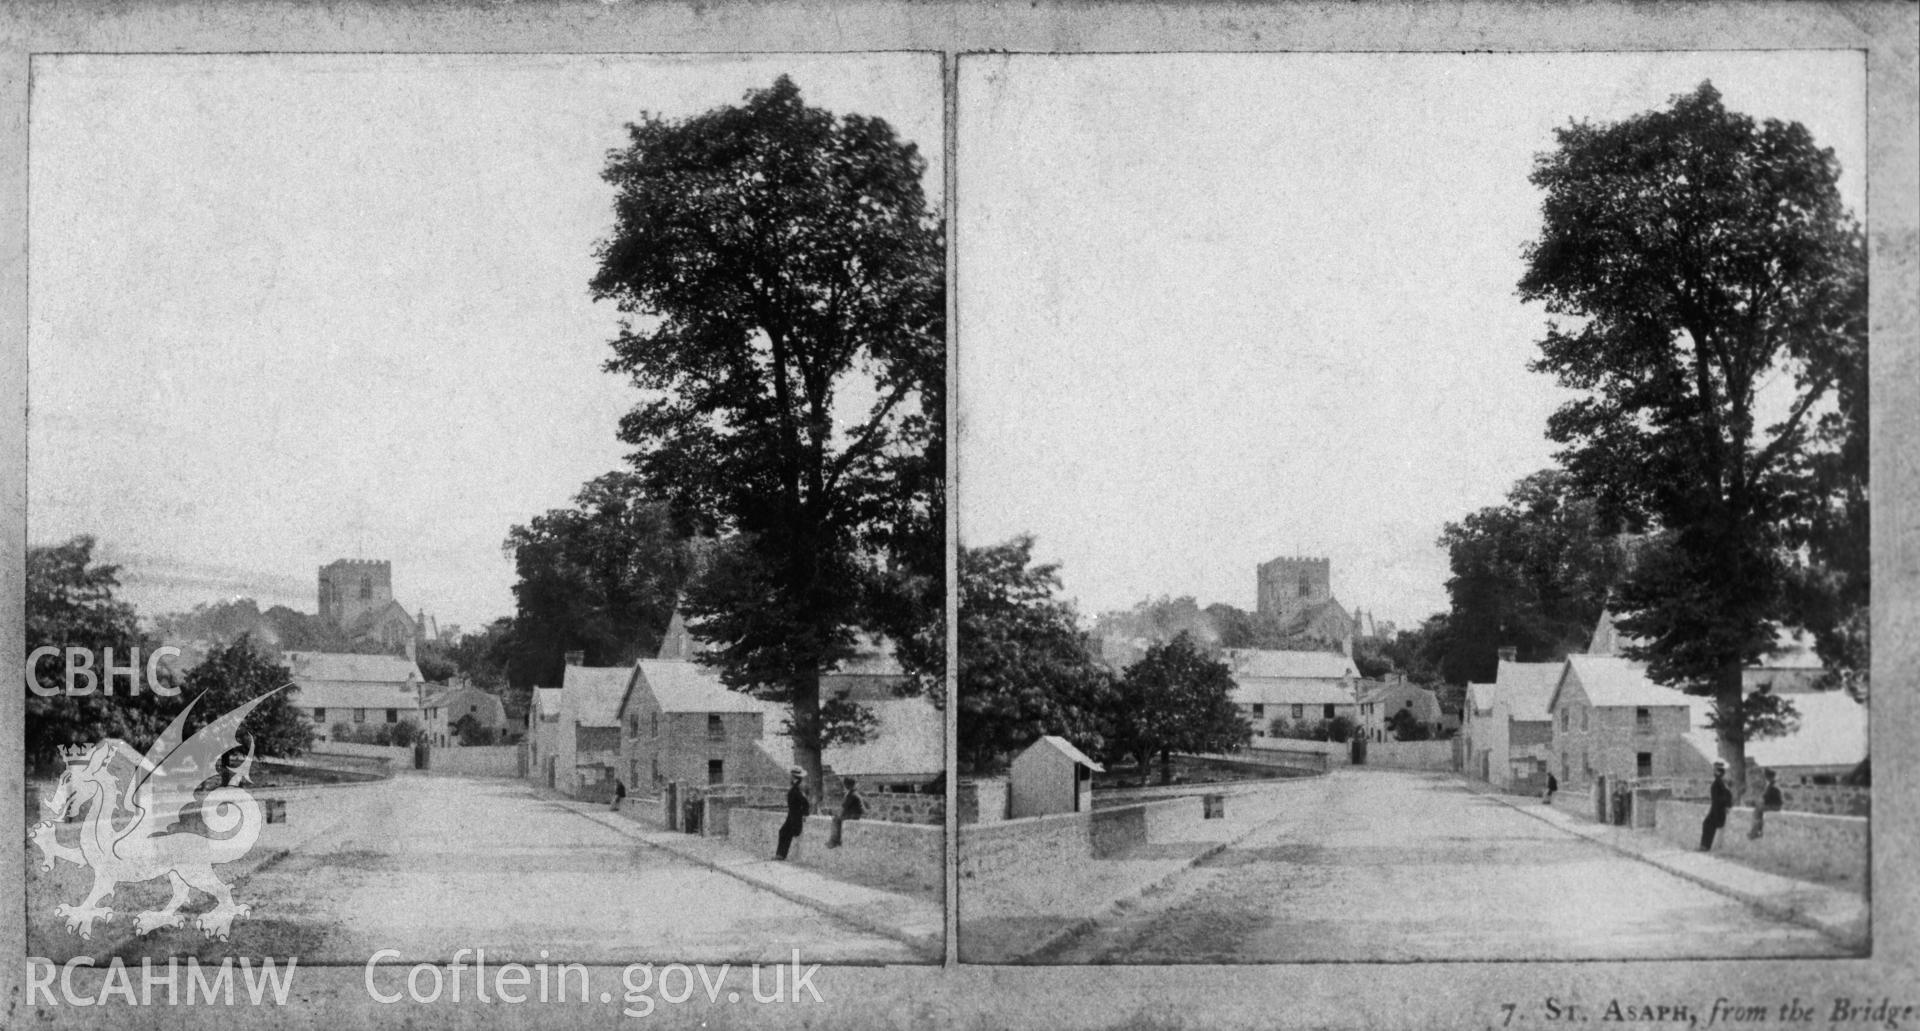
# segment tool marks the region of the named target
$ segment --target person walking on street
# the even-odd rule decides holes
[[[1765,773],[1766,783],[1760,804],[1754,807],[1754,819],[1749,835],[1749,839],[1758,839],[1763,836],[1765,813],[1772,811],[1778,811],[1783,808],[1784,803],[1783,794],[1777,783],[1777,771],[1769,768]]]
[[[786,798],[787,816],[778,833],[777,849],[775,858],[782,861],[787,860],[791,844],[803,831],[805,818],[812,812],[812,804],[805,791],[805,775],[803,770],[795,766],[791,771],[791,784]]]
[[[864,799],[858,794],[856,778],[848,777],[843,780],[845,792],[840,811],[834,818],[828,847],[839,847],[842,842],[842,833],[845,821],[861,819],[864,815]]]
[[[1549,771],[1547,778],[1546,787],[1544,795],[1544,803],[1548,805],[1552,804],[1553,799],[1558,787],[1557,778]]]
[[[623,780],[615,778],[611,810],[618,812],[627,794],[627,790]]]
[[[1715,776],[1710,788],[1709,809],[1703,822],[1700,851],[1711,851],[1715,835],[1725,824],[1727,814],[1733,803],[1732,791],[1725,781],[1726,761],[1716,760],[1714,764]]]

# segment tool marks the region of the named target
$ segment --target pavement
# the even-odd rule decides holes
[[[1866,941],[1848,921],[1865,910],[1864,900],[1669,846],[1654,835],[1592,825],[1537,803],[1473,792],[1455,775],[1361,769],[1236,794],[1228,803],[1228,820],[1204,828],[1205,840],[1154,844],[1113,860],[1086,861],[1045,884],[962,881],[959,910],[961,957],[974,962],[1134,963],[1494,960],[1827,956],[1863,953]]]
[[[927,961],[938,962],[944,957],[944,909],[938,898],[895,892],[836,879],[804,866],[755,854],[729,844],[726,840],[663,830],[644,817],[642,806],[630,805],[616,813],[605,805],[562,800],[559,804],[594,822],[686,862],[718,871],[755,887],[826,914],[869,933],[883,935],[907,945]]]
[[[78,955],[164,960],[172,956],[299,956],[302,965],[364,965],[377,949],[395,949],[398,962],[448,961],[459,948],[484,949],[494,961],[625,962],[786,962],[797,952],[807,962],[846,964],[924,963],[938,960],[900,936],[869,930],[884,899],[810,884],[795,870],[777,884],[746,878],[713,855],[700,862],[640,839],[631,825],[541,794],[530,785],[511,779],[402,775],[388,781],[287,793],[288,823],[270,825],[246,860],[217,868],[251,912],[235,920],[230,941],[207,938],[189,925],[135,938],[130,915],[159,905],[168,894],[164,880],[122,885],[111,900],[117,914],[86,942],[65,931],[52,909],[84,896],[91,872],[66,863],[29,878],[29,952],[61,962]],[[211,905],[197,892],[182,911],[191,918]]]
[[[1653,831],[1600,823],[1528,797],[1503,795],[1487,791],[1486,796],[1560,829],[1656,867],[1751,906],[1766,914],[1820,931],[1845,948],[1864,952],[1870,944],[1870,903],[1859,893],[1761,871],[1732,860],[1676,845]]]

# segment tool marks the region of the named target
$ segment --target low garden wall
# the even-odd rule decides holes
[[[1109,857],[1151,842],[1183,839],[1189,830],[1204,819],[1204,802],[1198,794],[1152,802],[1094,810],[1090,812],[1045,815],[963,826],[959,842],[959,874],[961,878],[1020,876],[1051,878],[1062,876],[1063,864]]]
[[[1424,741],[1401,741],[1369,742],[1366,746],[1365,765],[1385,768],[1439,771],[1454,770],[1454,743],[1450,740],[1428,740]]]
[[[1714,852],[1732,859],[1747,859],[1767,868],[1826,882],[1841,880],[1865,886],[1870,860],[1868,822],[1867,818],[1784,811],[1766,814],[1764,835],[1757,840],[1748,838],[1753,809],[1739,806],[1729,811],[1726,824],[1715,839]],[[1685,848],[1697,848],[1708,806],[1698,802],[1662,799],[1655,802],[1655,831],[1670,842]]]
[[[1255,738],[1248,748],[1233,754],[1230,758],[1241,761],[1324,772],[1335,766],[1349,765],[1351,758],[1350,744],[1343,742],[1322,742],[1277,738]]]
[[[844,823],[841,847],[827,848],[833,826],[830,817],[807,817],[802,835],[793,842],[788,861],[858,880],[874,880],[908,885],[927,892],[940,893],[944,880],[944,828],[936,825],[867,820],[852,820]],[[786,817],[783,811],[734,807],[725,813],[727,841],[756,855],[774,856],[779,829]]]
[[[521,775],[520,747],[512,745],[498,746],[446,747],[430,749],[429,772],[442,774],[495,777],[517,777]]]

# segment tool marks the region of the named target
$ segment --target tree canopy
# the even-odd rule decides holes
[[[571,507],[552,510],[510,530],[503,548],[514,562],[518,579],[513,588],[517,609],[506,651],[515,681],[525,685],[558,683],[567,651],[583,651],[588,665],[619,665],[656,654],[677,600],[692,568],[692,549],[685,536],[674,527],[667,504],[651,497],[636,473],[616,470],[583,484]]]
[[[1234,682],[1228,665],[1203,653],[1189,634],[1181,632],[1168,642],[1153,644],[1142,659],[1127,668],[1119,680],[1112,714],[1113,736],[1107,752],[1128,755],[1144,770],[1156,754],[1163,759],[1163,781],[1171,780],[1171,756],[1174,752],[1197,753],[1229,752],[1247,745],[1253,732],[1232,700]]]
[[[833,730],[822,721],[819,676],[851,655],[859,627],[908,628],[899,651],[905,661],[934,661],[938,563],[930,534],[943,527],[944,315],[942,229],[924,201],[922,156],[883,120],[810,108],[784,75],[740,103],[679,121],[648,115],[628,126],[629,145],[609,155],[604,177],[616,189],[614,229],[601,248],[592,292],[628,313],[607,368],[630,377],[647,398],[620,423],[638,477],[688,529],[722,539],[713,562],[686,590],[690,629],[718,647],[705,655],[729,686],[789,705],[797,756],[818,790],[821,746]]]
[[[1057,734],[1094,753],[1104,747],[1103,723],[1110,701],[1110,676],[1093,661],[1087,635],[1079,629],[1073,607],[1055,597],[1059,584],[1057,566],[1031,564],[1032,538],[1023,536],[997,545],[959,549],[958,762],[969,769],[991,768],[1041,735]]]
[[[1622,565],[1612,528],[1601,522],[1596,501],[1580,494],[1570,475],[1558,470],[1544,470],[1516,482],[1503,505],[1486,507],[1446,526],[1437,543],[1448,551],[1452,576],[1446,584],[1451,600],[1446,640],[1438,661],[1443,679],[1450,683],[1493,682],[1500,647],[1513,646],[1521,662],[1553,661],[1584,650]]]
[[[1526,248],[1521,296],[1544,304],[1553,320],[1533,365],[1581,394],[1550,417],[1549,436],[1564,447],[1557,457],[1610,518],[1659,530],[1667,538],[1659,561],[1639,563],[1621,584],[1613,605],[1654,679],[1712,695],[1722,716],[1735,716],[1742,705],[1741,667],[1771,648],[1790,576],[1790,550],[1822,499],[1809,465],[1845,438],[1849,401],[1864,399],[1865,254],[1861,229],[1840,201],[1838,161],[1799,124],[1756,120],[1727,110],[1709,83],[1667,107],[1610,124],[1575,123],[1556,131],[1556,147],[1538,158],[1530,180],[1544,192],[1542,234]],[[1737,774],[1744,772],[1743,719],[1721,721],[1721,751]]]

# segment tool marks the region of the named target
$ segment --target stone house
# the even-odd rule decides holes
[[[1692,700],[1680,691],[1651,682],[1641,665],[1615,656],[1574,655],[1567,658],[1548,703],[1553,735],[1550,765],[1564,791],[1585,788],[1597,775],[1631,779],[1711,777],[1711,761],[1687,740],[1694,727],[1695,709]]]
[[[1104,771],[1102,767],[1061,737],[1046,734],[1014,758],[1008,771],[1009,815],[1013,818],[1092,811],[1091,773]]]
[[[1269,737],[1274,720],[1311,724],[1343,716],[1356,721],[1359,713],[1354,691],[1359,680],[1358,671],[1348,656],[1337,652],[1228,649],[1222,652],[1234,679],[1233,702],[1247,720],[1256,739]]]
[[[747,785],[785,785],[791,762],[791,750],[783,754],[766,741],[766,723],[774,707],[746,694],[728,689],[712,668],[687,660],[641,660],[631,671],[616,710],[620,726],[619,761],[631,791],[644,795],[658,795],[668,782],[688,786]]]
[[[317,735],[329,738],[333,725],[345,723],[359,730],[410,721],[418,726],[430,744],[445,745],[447,738],[445,709],[435,690],[428,687],[417,665],[412,660],[396,656],[297,651],[288,651],[281,655],[298,690],[292,704],[312,719]]]
[[[1565,662],[1521,663],[1511,660],[1512,651],[1504,649],[1493,684],[1469,684],[1461,734],[1466,774],[1505,790],[1529,792],[1544,790],[1545,778],[1552,761],[1553,723],[1548,706]]]
[[[1372,741],[1384,741],[1394,738],[1389,722],[1397,711],[1408,711],[1434,737],[1440,736],[1446,727],[1446,721],[1438,696],[1431,690],[1408,682],[1402,675],[1395,674],[1392,679],[1385,681],[1364,681],[1359,684],[1358,708],[1361,733]]]
[[[489,731],[495,740],[508,728],[504,704],[498,696],[480,689],[461,679],[447,688],[444,693],[447,726],[451,735],[461,719],[470,719],[479,726]]]
[[[594,800],[609,800],[621,758],[620,705],[633,670],[629,667],[586,667],[578,664],[578,653],[569,653],[560,693],[557,743],[547,757],[549,783],[572,797]]]
[[[528,754],[528,776],[537,782],[556,789],[560,787],[559,769],[560,745],[562,735],[561,688],[534,688],[529,704],[526,743]]]

